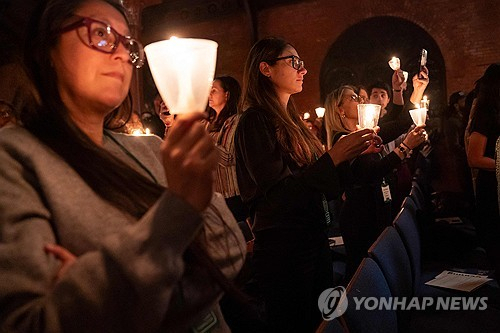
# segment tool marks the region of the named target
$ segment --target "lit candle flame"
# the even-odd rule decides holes
[[[132,131],[132,135],[137,136],[139,136],[143,134],[141,129],[135,129]]]
[[[317,107],[315,110],[315,112],[318,118],[322,118],[324,116],[325,112],[325,108],[321,107]]]

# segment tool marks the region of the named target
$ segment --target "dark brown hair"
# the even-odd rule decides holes
[[[240,85],[236,79],[230,76],[219,76],[214,79],[214,81],[219,81],[223,90],[228,93],[228,97],[226,103],[224,107],[220,112],[217,118],[212,125],[211,131],[220,131],[225,121],[230,117],[238,112],[238,106],[240,102],[241,94],[241,89]]]
[[[138,218],[142,217],[164,191],[164,187],[151,181],[93,142],[71,119],[58,91],[56,72],[51,64],[50,51],[58,41],[60,27],[88,0],[48,0],[38,6],[30,23],[25,51],[25,66],[37,92],[38,106],[33,110],[26,109],[21,112],[22,123],[26,128],[63,158],[85,181],[96,193],[116,207]],[[189,263],[197,262],[224,290],[231,290],[231,286],[211,260],[196,238],[185,253],[185,260]],[[126,98],[125,106],[113,111],[111,116],[123,115],[127,118],[130,111],[130,98]],[[99,0],[114,6],[127,20],[126,11],[119,1],[107,0]]]
[[[269,78],[262,74],[259,67],[261,62],[265,62],[271,66],[275,64],[276,60],[287,46],[293,46],[284,40],[276,37],[268,37],[257,42],[251,49],[246,61],[244,72],[242,101],[243,105],[242,110],[251,107],[262,108],[271,113],[274,124],[277,130],[278,141],[283,150],[287,153],[301,166],[310,164],[323,153],[321,144],[317,138],[305,125],[300,118],[292,98],[291,97],[285,109],[281,106],[273,84]]]

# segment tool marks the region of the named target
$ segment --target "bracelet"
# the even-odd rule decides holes
[[[405,147],[400,145],[398,148],[399,150],[403,155],[403,159],[407,157],[408,156],[408,152],[406,148]]]
[[[412,150],[408,145],[403,142],[400,143],[405,146],[408,150]]]
[[[399,89],[400,90],[393,89],[394,92],[400,92],[403,90]]]

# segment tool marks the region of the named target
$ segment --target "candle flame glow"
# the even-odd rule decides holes
[[[131,134],[135,136],[139,136],[143,134],[141,129],[134,129]]]
[[[318,118],[322,118],[324,116],[325,112],[325,108],[321,107],[317,107],[315,110],[315,112]]]

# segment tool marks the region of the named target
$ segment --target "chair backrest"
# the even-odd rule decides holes
[[[373,244],[368,251],[369,256],[377,263],[384,275],[392,295],[401,298],[405,297],[408,299],[414,295],[413,278],[410,261],[404,244],[399,234],[393,226],[388,226]],[[397,311],[398,324],[400,332],[408,331],[410,320],[410,311]]]
[[[413,278],[412,274],[411,263],[404,244],[397,230],[392,226],[388,226],[373,244],[368,251],[369,256],[378,264],[386,279],[393,296],[404,297],[411,297],[413,294]]]
[[[416,294],[421,272],[421,244],[420,235],[416,219],[410,211],[410,210],[404,207],[396,217],[393,224],[400,236],[403,242],[409,257],[412,271],[413,290]]]
[[[410,211],[415,218],[417,215],[417,210],[419,210],[418,206],[417,205],[414,200],[410,196],[406,196],[403,201],[401,207],[410,210]]]
[[[372,309],[377,301],[379,306],[382,299],[388,300],[392,296],[388,285],[382,272],[375,261],[370,258],[364,258],[348,285],[346,290],[348,302],[347,309],[343,316],[349,332],[364,333],[380,332],[389,333],[394,333],[398,332],[397,311],[378,308]],[[362,297],[370,298],[370,302],[362,303],[357,310],[357,304],[360,303]]]
[[[426,199],[424,194],[419,184],[415,181],[413,181],[409,196],[410,196],[413,201],[415,202],[417,209],[422,210],[426,210],[427,206]]]

